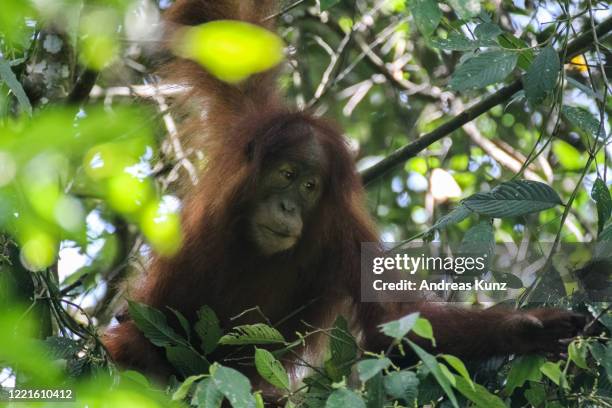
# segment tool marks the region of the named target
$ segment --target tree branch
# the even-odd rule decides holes
[[[449,121],[411,143],[396,150],[384,159],[361,172],[363,183],[367,184],[382,176],[392,169],[408,160],[435,142],[443,138],[497,105],[509,99],[524,87],[520,78],[465,110]],[[578,37],[567,46],[566,61],[584,52],[593,46],[593,34],[591,30]],[[612,17],[597,25],[596,34],[600,38],[608,34],[612,29]]]

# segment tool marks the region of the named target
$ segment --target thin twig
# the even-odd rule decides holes
[[[363,183],[367,184],[380,177],[425,149],[435,142],[443,138],[497,105],[507,100],[524,87],[522,81],[518,79],[472,106],[431,132],[424,135],[415,141],[398,149],[379,162],[361,172]],[[589,31],[581,35],[567,46],[565,61],[569,60],[592,46],[592,32]],[[608,34],[612,29],[612,17],[597,25],[596,32],[600,38]]]

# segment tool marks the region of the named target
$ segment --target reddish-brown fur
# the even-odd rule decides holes
[[[273,324],[306,305],[304,309],[278,327],[290,339],[296,330],[303,330],[302,319],[315,327],[329,327],[337,313],[349,311],[369,350],[380,351],[389,347],[389,339],[379,333],[377,325],[417,310],[432,322],[439,350],[468,358],[483,358],[494,355],[559,350],[558,339],[573,335],[579,321],[569,312],[544,309],[522,312],[507,310],[469,310],[425,302],[398,304],[360,303],[360,242],[377,242],[378,235],[365,209],[363,188],[346,144],[339,130],[325,121],[303,112],[293,112],[282,104],[275,90],[273,72],[258,75],[236,87],[215,80],[189,61],[178,61],[165,69],[175,81],[194,86],[188,100],[201,104],[201,112],[193,117],[187,127],[192,138],[202,140],[206,159],[206,168],[200,182],[185,199],[183,212],[184,244],[179,253],[171,259],[157,257],[130,297],[165,311],[169,306],[182,312],[193,322],[197,310],[204,304],[214,308],[226,328],[256,321],[258,316],[250,313],[237,322],[229,319],[250,307],[258,306]],[[317,209],[305,222],[302,237],[296,247],[286,253],[268,258],[259,256],[247,239],[243,224],[256,190],[261,169],[270,158],[302,143],[305,137],[283,131],[295,124],[308,124],[312,130],[308,137],[315,137],[323,147],[328,159],[324,191]],[[164,376],[172,371],[163,357],[163,351],[152,346],[129,319],[105,332],[104,342],[114,360],[123,367],[136,368],[154,375]],[[219,18],[233,18],[257,22],[272,13],[274,1],[248,1],[178,0],[165,17],[172,25],[195,24]],[[322,346],[314,340],[306,346],[315,351]]]

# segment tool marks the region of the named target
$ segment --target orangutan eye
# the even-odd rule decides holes
[[[304,185],[305,188],[310,191],[314,190],[316,186],[316,182],[314,181],[307,181]]]
[[[288,180],[293,180],[295,176],[295,172],[294,172],[290,170],[281,170],[281,172],[284,178]]]

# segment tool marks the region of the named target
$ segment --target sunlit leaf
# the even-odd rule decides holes
[[[187,29],[182,34],[176,43],[175,50],[179,55],[196,61],[212,74],[221,80],[232,83],[240,82],[253,74],[265,71],[277,65],[283,58],[283,51],[284,45],[281,39],[270,31],[255,25],[240,21],[218,20]]]
[[[471,388],[474,388],[474,385],[471,379],[468,371],[466,367],[462,361],[458,358],[452,355],[446,354],[442,354],[441,357],[458,373],[462,376]]]
[[[586,164],[587,158],[580,153],[577,149],[568,143],[562,140],[555,140],[552,145],[552,149],[559,162],[564,169],[571,170],[579,170],[583,168]]]
[[[124,214],[132,214],[143,208],[153,196],[153,190],[149,180],[141,179],[126,173],[121,173],[111,178],[108,182],[107,188],[108,192],[107,201],[113,209]],[[148,219],[155,219],[155,216]]]
[[[436,344],[432,326],[430,322],[425,318],[419,317],[412,328],[412,332],[423,338],[431,340],[433,346],[437,345]]]
[[[55,237],[42,230],[31,230],[25,233],[21,245],[21,249],[22,263],[29,269],[34,271],[41,270],[49,266],[55,261],[59,243]]]
[[[116,31],[119,24],[119,18],[112,8],[98,8],[91,11],[84,16],[80,25],[81,29],[82,43],[80,56],[83,63],[90,68],[97,70],[101,70],[118,56],[119,50],[119,46],[116,36]]]
[[[140,218],[140,225],[145,236],[159,254],[165,256],[170,256],[176,253],[181,247],[183,242],[181,230],[181,223],[179,214],[170,210],[161,204],[161,202],[154,200],[145,207]],[[144,191],[138,200],[146,200],[146,191]],[[131,203],[137,204],[139,201],[132,199]]]

